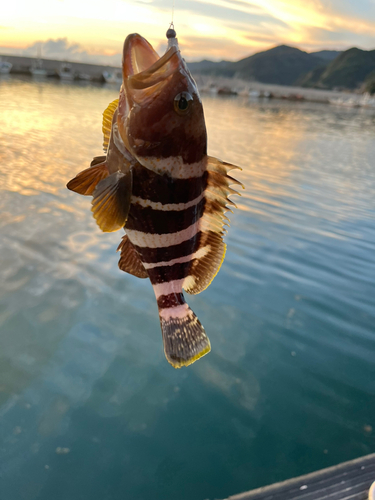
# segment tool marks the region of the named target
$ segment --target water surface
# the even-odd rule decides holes
[[[210,154],[242,166],[237,176],[245,185],[226,240],[229,249],[220,272],[206,292],[187,298],[211,337],[212,353],[186,369],[175,370],[165,361],[154,294],[149,283],[118,271],[116,250],[121,234],[101,234],[90,213],[90,199],[68,191],[64,184],[101,152],[101,113],[116,96],[114,88],[56,82],[35,82],[10,77],[0,81],[0,487],[3,500],[120,500],[212,500],[321,468],[375,451],[375,360],[375,113],[310,103],[204,98]]]

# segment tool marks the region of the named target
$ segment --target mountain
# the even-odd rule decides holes
[[[231,68],[234,72],[235,76],[248,80],[256,80],[263,83],[279,84],[284,85],[293,85],[296,80],[302,75],[312,70],[322,64],[322,60],[315,56],[307,53],[296,48],[283,45],[261,52],[232,64]]]
[[[365,88],[366,92],[370,93],[370,95],[374,95],[375,93],[375,70],[368,75],[367,76],[365,80]]]
[[[319,81],[320,81],[322,74],[326,71],[327,65],[323,64],[318,66],[313,70],[307,73],[302,75],[296,80],[295,84],[296,86],[307,87],[320,87]]]
[[[354,89],[368,82],[368,75],[375,71],[375,50],[369,51],[353,48],[343,52],[325,50],[312,53],[308,53],[293,47],[282,45],[266,51],[260,52],[236,62],[225,61],[215,62],[206,60],[196,63],[187,63],[193,74],[201,74],[214,76],[237,77],[245,80],[271,84],[303,86],[330,89],[336,87]],[[375,80],[372,75],[371,81]]]
[[[319,74],[312,72],[306,76],[301,85],[324,88],[340,87],[350,89],[354,89],[359,87],[375,69],[375,50],[370,51],[366,51],[356,48],[352,48],[343,52],[326,66],[327,67]]]
[[[255,80],[259,82],[266,83],[286,85],[291,85],[302,75],[312,70],[318,66],[324,63],[323,59],[293,47],[282,45],[266,51],[260,52],[236,62],[230,62],[222,61],[218,63],[214,63],[211,61],[203,61],[201,63],[192,63],[188,64],[193,73],[206,74],[214,76],[238,77],[247,80]]]
[[[204,72],[208,71],[213,70],[215,71],[217,68],[221,68],[226,66],[229,62],[230,61],[224,61],[216,62],[208,60],[201,60],[203,61],[195,62],[191,62],[187,63],[189,68],[192,73],[197,74],[207,74]]]
[[[342,53],[341,51],[327,50],[323,50],[316,52],[312,52],[311,54],[316,56],[325,61],[331,61],[336,58],[336,57]]]

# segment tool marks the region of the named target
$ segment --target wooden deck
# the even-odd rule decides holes
[[[226,500],[367,500],[368,496],[368,491],[371,485],[375,480],[375,453],[370,455],[302,476],[247,492],[228,497]]]

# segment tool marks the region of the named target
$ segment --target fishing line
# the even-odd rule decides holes
[[[174,28],[174,14],[175,0],[173,0],[172,11],[172,20],[166,33],[166,36],[168,40],[168,46],[167,50],[168,50],[173,46],[177,47],[178,49],[178,44],[176,36],[176,32]]]
[[[172,19],[171,23],[170,28],[174,28],[174,12],[175,4],[175,0],[173,0],[172,9]]]
[[[175,0],[173,0],[172,7],[172,19],[166,34],[168,41],[168,50],[172,45],[176,45],[177,44],[176,33],[174,27],[174,14],[175,4]]]

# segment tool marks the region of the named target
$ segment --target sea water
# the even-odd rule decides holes
[[[375,451],[375,112],[319,104],[233,98],[203,97],[210,154],[243,167],[233,174],[246,186],[231,218],[225,262],[209,289],[187,300],[207,330],[213,351],[188,368],[174,370],[164,357],[156,303],[150,283],[121,272],[117,266],[121,232],[105,234],[98,229],[90,211],[90,199],[68,191],[64,185],[102,151],[101,116],[108,103],[118,96],[117,88],[52,81],[37,82],[11,77],[0,81],[0,494],[1,500],[195,500],[216,499],[345,461]]]

